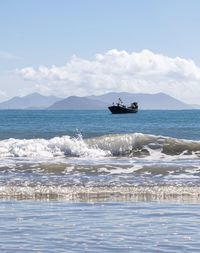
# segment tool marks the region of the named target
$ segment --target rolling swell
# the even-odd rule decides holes
[[[200,141],[187,140],[161,136],[152,135],[137,133],[132,134],[114,135],[103,136],[93,139],[86,141],[91,145],[95,145],[99,148],[103,150],[109,150],[113,156],[121,156],[126,155],[135,157],[148,156],[154,155],[159,153],[160,154],[168,155],[172,156],[184,154],[182,155],[195,155],[200,156]]]
[[[160,159],[164,159],[165,157],[178,156],[179,158],[189,156],[192,158],[196,158],[200,157],[200,141],[187,140],[161,136],[151,135],[139,133],[134,133],[132,134],[121,134],[107,135],[99,137],[87,139],[82,139],[82,137],[74,138],[69,136],[55,137],[49,140],[43,139],[9,139],[0,141],[0,158],[14,158],[18,157],[25,158],[34,158],[38,159],[43,158],[66,157],[85,157],[89,158],[110,157],[121,157],[119,156],[138,158],[150,157]]]

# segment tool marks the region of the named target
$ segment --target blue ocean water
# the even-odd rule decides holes
[[[143,110],[136,114],[111,115],[108,110],[54,110],[1,110],[0,115],[1,124],[0,125],[0,139],[3,140],[9,138],[17,138],[21,139],[26,138],[49,138],[66,135],[74,136],[78,133],[82,134],[84,138],[106,135],[107,134],[132,133],[138,132],[140,133],[169,136],[179,138],[199,140],[200,138],[200,110],[181,110],[177,111],[173,110]]]
[[[151,252],[197,252],[200,246],[197,235],[200,231],[198,226],[200,195],[200,110],[164,111],[141,110],[136,114],[113,115],[107,110],[98,111],[82,110],[61,111],[41,110],[0,110],[0,199],[0,233],[2,240],[0,244],[0,252]]]

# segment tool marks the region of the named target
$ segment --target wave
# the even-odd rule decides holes
[[[0,141],[0,158],[33,158],[37,159],[42,158],[67,157],[84,157],[89,158],[112,157],[118,157],[120,156],[140,158],[164,159],[168,157],[177,156],[180,158],[185,158],[188,156],[191,158],[200,158],[200,141],[178,139],[169,137],[152,135],[139,133],[134,133],[132,134],[116,134],[87,139],[82,139],[82,137],[73,138],[69,136],[55,137],[49,140],[43,139],[9,139]]]
[[[112,135],[104,136],[88,140],[87,142],[91,145],[95,145],[99,148],[103,150],[108,150],[115,156],[125,155],[134,156],[144,156],[153,155],[153,153],[157,151],[163,154],[168,155],[175,155],[186,154],[184,155],[200,154],[200,141],[196,141],[190,140],[180,139],[169,137],[152,135],[139,133],[132,134]]]

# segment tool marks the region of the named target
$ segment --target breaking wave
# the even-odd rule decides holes
[[[9,139],[0,141],[0,158],[37,158],[35,159],[43,158],[66,157],[84,157],[89,158],[112,157],[121,157],[150,158],[163,159],[171,157],[186,158],[186,157],[195,158],[200,158],[200,141],[187,140],[161,136],[151,135],[139,133],[134,133],[132,134],[121,134],[109,135],[87,139],[82,139],[82,137],[73,138],[69,136],[55,137],[49,140],[43,139]]]

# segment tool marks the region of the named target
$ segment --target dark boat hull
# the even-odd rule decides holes
[[[130,108],[119,106],[109,106],[108,108],[111,112],[113,114],[117,114],[132,113],[137,113],[138,111],[138,109],[136,108]]]

